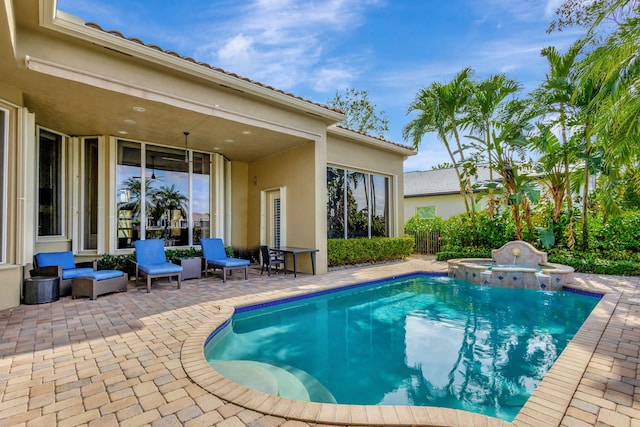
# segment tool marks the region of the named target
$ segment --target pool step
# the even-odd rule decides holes
[[[335,399],[331,393],[319,382],[314,377],[303,371],[284,364],[274,364],[262,362],[243,360],[226,361],[222,360],[209,361],[212,367],[222,375],[232,381],[249,388],[269,394],[291,399],[327,403],[336,403]]]

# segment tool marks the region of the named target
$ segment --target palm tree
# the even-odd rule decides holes
[[[533,148],[537,150],[541,153],[541,157],[537,161],[537,171],[540,175],[538,181],[543,187],[547,189],[547,194],[551,199],[553,203],[552,216],[552,222],[556,224],[559,223],[565,191],[564,167],[562,161],[564,155],[564,151],[557,136],[551,130],[549,126],[539,123],[537,135],[531,139]]]
[[[470,101],[473,86],[471,78],[473,73],[472,68],[465,68],[454,76],[450,82],[443,84],[434,82],[428,87],[420,90],[408,108],[407,113],[417,111],[419,115],[403,128],[403,138],[412,142],[413,146],[417,150],[425,134],[430,133],[435,133],[444,145],[451,159],[460,183],[460,192],[464,200],[466,212],[473,216],[475,210],[469,177],[460,167],[465,161],[465,151],[461,142],[459,131],[467,125],[466,109]]]
[[[596,86],[600,89],[590,97],[588,104],[594,138],[602,144],[603,154],[603,178],[607,187],[613,187],[620,179],[626,168],[637,163],[640,159],[640,155],[637,146],[640,135],[640,126],[638,120],[640,113],[640,7],[636,2],[618,0],[612,4],[619,9],[603,9],[600,18],[594,25],[598,25],[606,16],[629,5],[636,5],[632,13],[608,36],[603,44],[590,52],[579,65],[579,77],[582,87]],[[607,203],[605,213],[612,213],[617,206],[613,203]]]
[[[584,40],[577,40],[563,56],[555,47],[551,46],[542,49],[541,54],[548,60],[549,70],[539,90],[535,92],[535,97],[548,107],[546,113],[558,115],[553,123],[558,126],[560,133],[560,141],[563,148],[564,183],[565,195],[567,202],[567,209],[572,212],[572,202],[570,181],[570,165],[572,161],[571,153],[575,153],[574,147],[570,147],[568,133],[570,116],[575,112],[575,106],[573,102],[573,96],[576,89],[575,70],[577,63],[577,58],[585,44]]]
[[[504,74],[496,74],[481,82],[475,86],[473,95],[469,107],[471,124],[470,125],[472,132],[478,134],[483,141],[483,145],[482,150],[486,150],[486,157],[489,163],[489,180],[493,182],[493,166],[491,162],[492,156],[492,124],[499,107],[509,95],[516,93],[522,88],[521,84],[509,78]],[[489,198],[488,213],[491,218],[493,217],[495,208],[494,204],[493,189],[489,188]]]
[[[175,188],[175,183],[170,186],[162,186],[154,192],[152,197],[153,201],[153,207],[150,214],[156,224],[163,214],[168,213],[172,211],[179,210],[182,217],[186,217],[188,199]],[[168,214],[163,234],[166,238],[169,233],[170,214]]]
[[[119,204],[119,209],[131,211],[135,217],[139,217],[141,210],[142,188],[141,179],[136,177],[128,177],[122,184],[121,189],[125,191],[128,195],[127,201],[123,203]],[[156,190],[151,187],[151,180],[145,180],[145,194],[146,206],[153,206],[153,200]]]

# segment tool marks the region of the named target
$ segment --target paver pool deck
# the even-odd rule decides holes
[[[300,275],[260,275],[259,270],[251,269],[249,280],[245,281],[240,274],[233,274],[224,285],[219,277],[184,281],[179,291],[173,283],[159,282],[148,295],[143,285],[137,288],[130,281],[129,292],[102,296],[95,300],[63,298],[50,304],[24,305],[0,312],[0,426],[183,426],[282,426],[286,427],[364,425],[537,426],[640,426],[640,278],[576,274],[575,288],[606,294],[512,423],[465,412],[447,409],[393,406],[332,405],[288,400],[262,394],[229,382],[207,366],[202,355],[202,342],[211,331],[210,327],[228,317],[232,307],[418,271],[446,271],[447,266],[428,257],[413,257],[409,260],[382,265],[336,270],[322,276]]]

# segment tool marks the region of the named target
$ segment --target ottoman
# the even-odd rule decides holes
[[[98,295],[119,291],[127,292],[128,275],[118,270],[98,270],[86,275],[74,278],[72,282],[72,298],[75,299],[79,297],[87,296],[94,301]]]

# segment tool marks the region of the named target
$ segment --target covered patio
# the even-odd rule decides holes
[[[324,276],[262,275],[253,267],[248,281],[235,274],[224,285],[219,277],[184,281],[181,290],[175,289],[175,284],[160,282],[148,295],[143,287],[137,288],[130,282],[128,292],[105,295],[96,300],[63,298],[51,304],[21,306],[0,312],[0,425],[29,426],[121,425],[126,426],[159,425],[276,426],[296,427],[324,425],[429,425],[481,426],[510,424],[464,412],[434,408],[357,406],[316,404],[290,404],[260,396],[256,399],[241,392],[229,400],[220,398],[211,389],[224,393],[221,382],[207,380],[208,373],[195,379],[190,376],[195,367],[185,362],[185,343],[231,307],[417,271],[446,271],[446,265],[425,257],[414,257],[409,260],[380,265],[331,271]],[[576,286],[585,290],[607,294],[514,421],[513,425],[578,426],[594,425],[637,426],[640,422],[638,361],[640,352],[640,279],[636,277],[618,277],[576,274]]]

